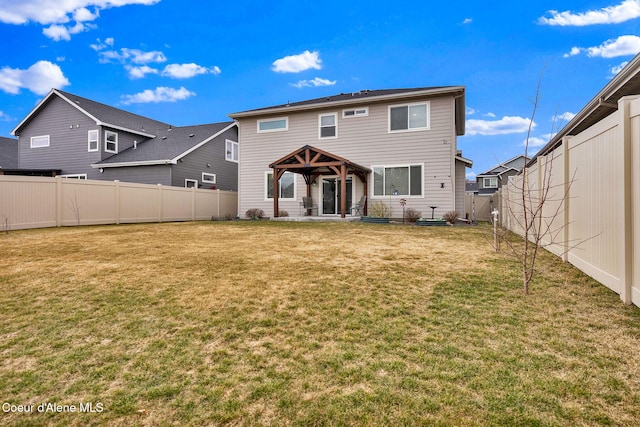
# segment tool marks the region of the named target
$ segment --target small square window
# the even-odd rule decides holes
[[[202,173],[202,181],[208,183],[212,184],[216,184],[216,175],[214,174],[206,173]]]

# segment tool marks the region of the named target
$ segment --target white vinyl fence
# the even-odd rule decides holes
[[[542,218],[551,232],[546,238],[547,249],[558,255],[620,295],[624,302],[640,306],[640,99],[636,97],[625,97],[620,100],[618,111],[577,135],[564,137],[561,144],[545,156],[539,156],[536,163],[529,169],[529,194],[538,195],[545,187],[550,189],[548,200],[544,207]],[[500,215],[503,226],[522,235],[521,183],[519,174],[502,192]]]
[[[237,217],[237,192],[129,183],[114,181],[83,180],[41,177],[6,176],[0,175],[0,230],[7,230],[82,225],[207,220]]]

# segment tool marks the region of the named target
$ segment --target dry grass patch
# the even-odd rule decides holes
[[[0,414],[3,424],[113,425],[319,425],[426,424],[459,425],[631,425],[640,417],[639,356],[640,318],[637,308],[623,306],[614,294],[551,256],[542,256],[542,272],[528,297],[521,296],[519,272],[509,259],[493,253],[486,240],[487,227],[444,228],[333,224],[270,223],[262,222],[161,224],[72,228],[12,232],[0,237],[0,356],[0,400],[16,404],[102,402],[105,409],[101,414]]]

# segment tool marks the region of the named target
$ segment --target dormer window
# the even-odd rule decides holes
[[[105,152],[113,153],[117,153],[118,151],[118,134],[115,132],[109,131],[105,131]]]

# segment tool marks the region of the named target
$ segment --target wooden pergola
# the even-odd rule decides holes
[[[345,218],[347,210],[346,195],[347,188],[346,181],[349,174],[354,175],[360,179],[364,186],[364,194],[368,195],[368,176],[371,171],[367,168],[351,162],[346,159],[308,145],[305,145],[299,149],[272,163],[268,166],[273,169],[274,201],[274,216],[279,217],[279,181],[283,174],[287,171],[303,175],[306,185],[306,196],[311,198],[311,186],[320,175],[336,175],[340,178],[341,188],[340,205],[341,217]],[[367,216],[367,204],[366,202],[362,213]],[[310,208],[306,214],[311,215]]]

